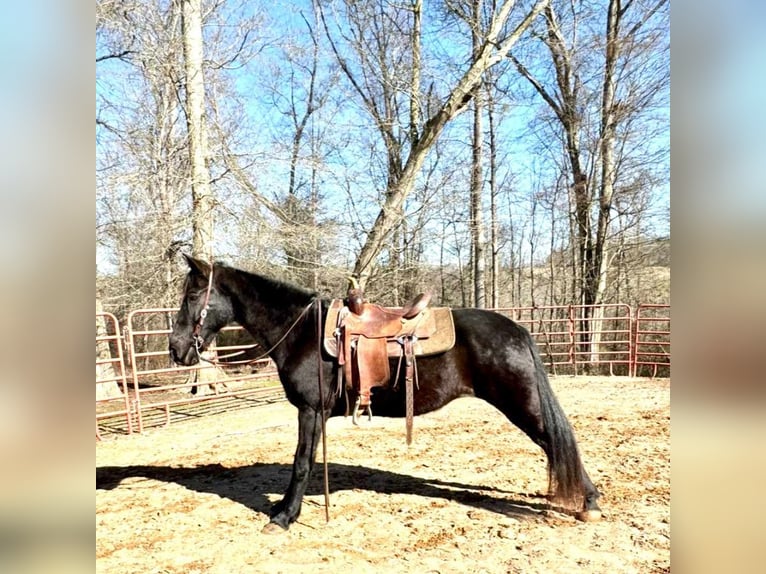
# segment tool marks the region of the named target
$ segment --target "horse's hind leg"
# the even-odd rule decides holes
[[[581,486],[581,491],[582,505],[580,510],[574,514],[576,518],[584,522],[593,522],[601,520],[601,510],[597,502],[601,495],[591,480],[581,461],[578,465],[580,469],[579,474],[579,479]],[[556,461],[557,455],[554,453],[548,438],[542,433],[533,435],[525,431],[532,440],[542,448],[546,454],[549,462],[549,473],[555,476],[557,471],[551,467],[559,463]],[[558,490],[554,495],[554,499],[558,498]],[[566,500],[567,496],[562,497]]]
[[[489,385],[476,394],[502,411],[510,421],[524,432],[534,442],[542,448],[548,459],[549,482],[556,487],[555,497],[565,503],[581,503],[580,511],[576,515],[579,520],[594,521],[600,518],[601,512],[596,500],[601,496],[593,484],[582,464],[571,426],[552,391],[544,373],[532,368],[518,370],[503,382]]]

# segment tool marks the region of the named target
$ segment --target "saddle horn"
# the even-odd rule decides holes
[[[358,315],[362,313],[364,304],[363,295],[363,290],[361,289],[357,280],[354,276],[348,276],[349,286],[347,292],[347,299],[346,304],[351,312]]]

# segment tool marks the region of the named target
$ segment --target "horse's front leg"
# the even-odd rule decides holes
[[[290,524],[298,518],[301,510],[302,500],[307,488],[314,463],[318,444],[321,439],[322,425],[321,413],[309,407],[301,407],[299,411],[299,424],[298,443],[295,454],[291,478],[288,488],[282,500],[273,507],[270,522],[262,529],[266,534],[288,529]]]

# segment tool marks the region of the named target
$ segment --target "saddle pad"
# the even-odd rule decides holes
[[[435,324],[435,329],[430,336],[418,339],[413,346],[416,356],[426,356],[445,352],[451,349],[455,343],[455,331],[451,307],[427,307],[423,312],[431,315],[429,323]],[[334,298],[328,310],[324,332],[324,350],[333,357],[337,357],[337,341],[334,333],[337,325],[338,314],[344,307],[343,300]],[[389,340],[387,344],[389,356],[395,357],[401,355],[401,345]]]

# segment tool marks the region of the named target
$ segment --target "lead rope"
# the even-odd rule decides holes
[[[405,360],[405,378],[406,410],[406,444],[410,447],[412,440],[412,434],[414,411],[413,377],[416,372],[414,347],[413,342],[413,336],[405,338],[404,348]]]
[[[323,368],[321,352],[322,338],[322,329],[321,320],[322,316],[321,309],[321,301],[317,299],[316,315],[317,331],[317,354],[318,376],[319,393],[322,424],[322,448],[323,454],[324,488],[325,510],[326,523],[329,523],[330,518],[329,513],[329,478],[326,443],[326,422],[323,383]]]
[[[247,364],[256,362],[269,356],[286,338],[299,322],[309,311],[314,303],[320,301],[317,299],[312,299],[312,301],[305,307],[297,318],[280,338],[272,347],[262,354],[255,358],[247,361],[228,361],[222,362],[215,360],[206,359],[199,355],[199,349],[198,352],[198,356],[200,360],[214,365],[221,366],[236,364]]]

